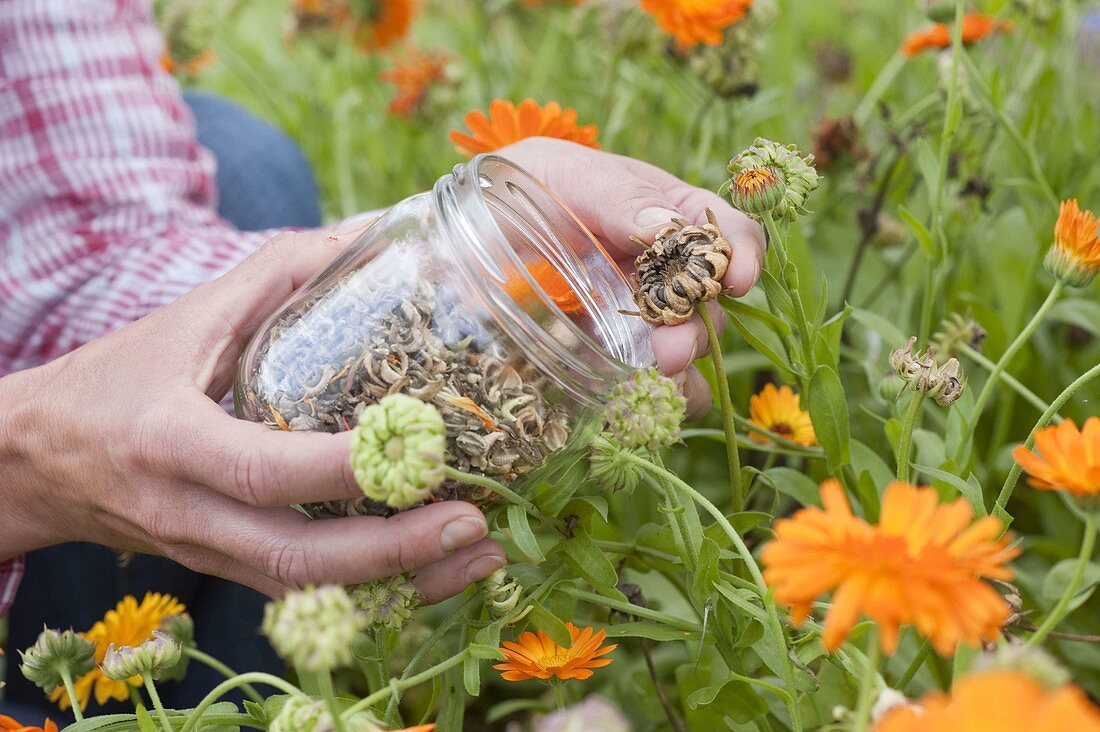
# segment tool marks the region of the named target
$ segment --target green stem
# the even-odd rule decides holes
[[[333,685],[331,674],[327,669],[316,673],[315,677],[317,685],[320,690],[321,696],[325,701],[333,718],[336,732],[344,732],[344,720],[340,713],[340,711]]]
[[[866,93],[857,106],[853,116],[858,126],[864,128],[882,97],[892,84],[906,64],[906,58],[899,53],[895,53],[883,66]]]
[[[711,357],[715,370],[715,377],[722,414],[725,437],[725,448],[728,464],[732,508],[735,513],[744,511],[744,500],[741,470],[736,431],[733,418],[733,409],[728,380],[724,366],[722,350],[713,319],[706,304],[699,304],[697,309],[706,327]]]
[[[869,640],[864,673],[861,678],[853,728],[854,732],[866,732],[869,728],[871,713],[876,685],[877,671],[880,658],[880,645],[878,632],[876,630],[871,632]]]
[[[924,391],[919,391],[914,394],[908,406],[902,422],[902,429],[899,439],[897,454],[897,480],[904,482],[910,482],[910,458],[913,434],[921,415],[921,408],[926,395]]]
[[[370,708],[374,705],[389,698],[394,692],[399,693],[429,680],[464,662],[469,656],[468,648],[463,650],[440,663],[406,679],[392,679],[390,685],[360,700],[345,710],[341,716],[344,719],[349,719],[355,714]],[[186,730],[182,732],[190,732]]]
[[[1015,391],[1020,396],[1041,412],[1045,411],[1049,405],[1013,376],[1003,369],[1000,378],[1004,383]],[[987,371],[992,372],[997,365],[981,353],[968,344],[962,343],[957,346],[960,353],[965,355]],[[1060,415],[1054,414],[1054,420],[1057,424],[1062,421]]]
[[[181,732],[192,732],[198,724],[203,712],[223,696],[234,689],[249,683],[264,683],[292,695],[303,697],[307,696],[299,688],[283,679],[268,673],[258,672],[248,672],[223,682],[210,691],[191,712],[182,728]]]
[[[810,331],[808,320],[797,281],[797,274],[794,268],[790,264],[785,240],[772,215],[768,214],[762,219],[769,238],[769,243],[776,253],[776,257],[780,267],[780,277],[794,305],[796,315],[798,322],[793,325],[798,331],[802,353],[803,366],[805,371],[812,374],[815,364]]]
[[[911,682],[930,654],[932,649],[931,643],[925,640],[912,661],[902,676],[898,681],[895,688],[899,690],[904,691],[907,685]]]
[[[211,668],[221,674],[227,679],[231,679],[239,675],[235,671],[215,658],[193,647],[188,647],[184,646],[183,652],[186,656]],[[242,691],[252,700],[261,704],[264,702],[264,697],[257,692],[255,688],[248,684],[242,685]]]
[[[1067,587],[1051,612],[1027,642],[1027,647],[1035,647],[1039,645],[1066,615],[1068,607],[1077,593],[1091,559],[1095,544],[1097,532],[1097,515],[1096,511],[1090,511],[1086,516],[1083,539],[1076,565]]]
[[[450,466],[445,466],[444,470],[447,477],[462,483],[487,488],[508,502],[521,506],[531,515],[562,533],[567,532],[564,522],[557,518],[545,515],[535,504],[519,495],[501,483],[487,476],[464,472]]]
[[[161,701],[153,680],[151,673],[145,672],[142,676],[143,682],[148,694],[155,709],[165,732],[173,732],[173,728]]]
[[[767,600],[768,588],[758,564],[740,536],[719,509],[701,493],[674,474],[650,461],[632,454],[624,450],[620,453],[622,458],[635,463],[667,481],[687,494],[718,523],[744,561],[764,603],[771,631],[777,641],[787,649],[787,640],[774,603]],[[794,732],[799,732],[803,729],[800,709],[797,702],[794,674],[789,654],[785,654],[785,680],[787,687],[787,694],[784,699],[787,705]]]
[[[1057,280],[1042,304],[994,366],[977,399],[973,410],[967,421],[955,453],[955,460],[958,461],[975,430],[985,407],[1001,375],[1024,345],[1028,342],[1035,331],[1057,301],[1064,289],[1064,282]]]
[[[702,629],[699,624],[654,610],[569,586],[563,586],[562,591],[578,600],[610,608],[614,610],[665,625],[687,633],[700,634]]]
[[[70,702],[74,717],[77,722],[83,721],[83,715],[79,700],[76,694],[71,674],[67,664],[62,664],[59,670],[66,692]]]
[[[1032,429],[1024,445],[1029,449],[1033,446],[1036,433],[1047,425],[1063,406],[1078,390],[1091,381],[1100,376],[1100,365],[1099,363],[1074,381],[1053,401]],[[992,515],[1000,516],[1005,522],[1006,526],[1012,521],[1005,509],[1017,483],[1022,470],[1021,466],[1014,462],[991,511]]]

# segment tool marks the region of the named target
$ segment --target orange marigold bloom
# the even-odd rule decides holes
[[[541,108],[533,99],[526,99],[517,106],[510,101],[498,99],[491,103],[488,117],[478,110],[467,114],[464,121],[471,134],[467,134],[454,130],[449,136],[459,152],[469,157],[482,153],[491,152],[523,139],[539,136],[556,138],[570,141],[593,148],[600,149],[597,142],[598,128],[594,125],[577,126],[577,111],[571,108],[562,109],[558,103],[552,102]]]
[[[353,33],[356,47],[364,52],[386,48],[406,36],[417,11],[417,0],[349,0],[352,16],[357,20]]]
[[[53,721],[47,718],[42,727],[38,727],[29,725],[24,725],[9,716],[4,715],[0,715],[0,730],[7,732],[58,732],[58,727]]]
[[[450,58],[446,54],[438,53],[428,54],[414,48],[408,48],[405,54],[395,59],[396,67],[378,73],[382,81],[393,84],[397,87],[397,91],[387,110],[390,114],[408,117],[413,116],[423,103],[428,90],[433,83],[447,81],[446,65]]]
[[[1082,287],[1089,284],[1100,269],[1100,227],[1096,216],[1090,211],[1081,211],[1076,200],[1061,202],[1058,220],[1055,227],[1053,245],[1048,251],[1044,264],[1052,274],[1072,286]]]
[[[777,389],[774,384],[767,384],[760,393],[750,398],[750,422],[760,428],[801,445],[812,446],[817,444],[816,437],[809,413],[800,409],[800,396],[794,393],[790,387],[785,385]],[[749,431],[749,437],[756,441],[766,443],[771,441],[767,436]]]
[[[493,667],[502,672],[503,679],[509,681],[522,681],[532,679],[548,680],[554,677],[563,680],[575,679],[584,680],[591,677],[594,669],[609,665],[612,659],[600,658],[616,649],[618,645],[600,646],[606,638],[606,630],[595,631],[591,628],[578,629],[573,623],[566,623],[572,639],[571,647],[566,648],[559,645],[541,630],[536,633],[524,632],[516,642],[504,642],[500,650],[508,658],[507,662],[498,664]]]
[[[1014,575],[1004,564],[1020,553],[1001,535],[1003,524],[998,518],[984,517],[973,523],[972,507],[962,498],[940,505],[936,490],[894,481],[885,489],[879,524],[872,525],[853,514],[841,483],[830,479],[820,486],[824,508],[809,507],[775,523],[775,539],[763,549],[764,575],[778,602],[791,607],[792,622],[799,625],[808,617],[815,599],[832,590],[832,602],[825,619],[822,641],[830,652],[840,647],[862,614],[879,624],[884,652],[891,655],[897,646],[900,625],[914,625],[942,656],[953,654],[959,642],[973,646],[995,638],[1010,614],[1006,601],[981,578],[1008,580]]]
[[[687,47],[695,45],[701,42],[714,47],[722,42],[724,30],[744,17],[752,5],[752,0],[641,0],[641,5],[644,10],[654,16],[662,30],[674,37],[680,46]]]
[[[1018,671],[999,670],[982,672],[967,676],[955,684],[949,697],[934,691],[917,704],[898,707],[888,712],[875,728],[873,732],[986,732],[992,729],[1001,732],[1100,732],[1100,712],[1078,687],[1068,684],[1049,689],[1032,677]]]
[[[1072,420],[1066,420],[1059,425],[1047,427],[1036,432],[1034,441],[1036,453],[1021,445],[1016,447],[1013,453],[1015,460],[1029,475],[1029,483],[1034,487],[1045,490],[1064,490],[1079,496],[1100,496],[1100,417],[1089,417],[1080,431]]]
[[[952,46],[951,29],[946,23],[938,23],[925,30],[913,32],[902,42],[901,51],[906,57],[913,57],[928,49],[945,48]],[[964,43],[972,43],[997,32],[1004,33],[1011,32],[1013,25],[1007,21],[999,21],[993,17],[976,13],[969,13],[964,15],[962,27],[962,39]]]

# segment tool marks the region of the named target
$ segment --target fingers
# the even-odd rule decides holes
[[[700,419],[708,413],[712,406],[712,395],[708,382],[696,368],[692,366],[672,377],[677,384],[681,393],[687,401],[686,414],[687,421],[692,421]]]
[[[425,604],[434,604],[460,593],[471,584],[487,577],[497,570],[505,566],[507,560],[503,547],[495,541],[486,539],[457,551],[444,559],[420,570],[414,578],[414,583],[424,598]]]
[[[709,349],[708,337],[705,325],[699,316],[695,315],[688,321],[680,325],[655,327],[652,336],[652,344],[659,371],[667,375],[675,374],[684,370],[696,359],[707,353]],[[719,336],[723,333],[727,318],[721,306],[715,301],[707,302],[707,307]]]

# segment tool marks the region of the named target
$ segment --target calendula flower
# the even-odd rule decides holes
[[[396,116],[413,117],[421,109],[429,91],[433,85],[447,81],[446,66],[451,57],[441,53],[426,53],[414,48],[408,48],[401,54],[394,57],[395,67],[378,73],[380,80],[397,86],[397,92],[387,108],[388,113]]]
[[[350,462],[356,479],[366,496],[396,509],[409,508],[421,502],[443,483],[445,458],[445,424],[437,408],[405,394],[387,395],[360,413],[357,424],[351,431]]]
[[[725,29],[721,43],[715,45],[699,44],[684,52],[689,69],[703,84],[720,97],[751,97],[759,90],[761,67],[760,61],[763,51],[766,25],[775,17],[774,0],[757,0],[747,17]]]
[[[908,57],[913,57],[928,49],[945,48],[952,46],[951,33],[951,26],[945,23],[936,23],[929,28],[910,34],[904,41],[901,47],[902,53]],[[962,31],[962,39],[964,43],[973,43],[995,33],[1010,33],[1013,27],[1010,22],[998,20],[991,16],[968,12],[963,18]]]
[[[172,669],[179,663],[182,656],[182,646],[169,635],[158,630],[153,632],[152,638],[137,646],[110,646],[100,666],[105,676],[118,681],[127,681],[134,685],[139,684],[146,673],[158,680],[162,674]]]
[[[887,487],[883,498],[879,523],[875,526],[853,515],[841,483],[830,479],[820,487],[824,508],[809,507],[775,523],[775,539],[763,549],[764,574],[777,602],[791,607],[791,621],[799,626],[809,615],[814,602],[831,590],[832,604],[825,619],[822,643],[831,653],[841,646],[862,614],[878,623],[884,651],[891,655],[896,650],[900,625],[913,625],[943,657],[952,654],[960,643],[975,646],[994,639],[1009,616],[1008,603],[983,579],[1010,580],[1013,572],[1004,564],[1020,553],[1001,535],[1003,523],[992,516],[973,521],[973,508],[963,498],[941,505],[935,490],[896,482]]]
[[[1016,671],[986,671],[965,676],[953,686],[950,697],[935,691],[915,704],[894,708],[874,727],[874,732],[1019,732],[1097,732],[1100,728],[1100,712],[1080,689],[1070,684],[1049,688],[1027,674]]]
[[[354,41],[357,49],[366,52],[387,48],[406,36],[416,14],[418,6],[417,0],[347,0],[350,17],[354,25],[353,32]]]
[[[635,259],[636,281],[633,297],[643,321],[655,325],[676,325],[686,322],[694,314],[696,306],[715,298],[723,289],[722,280],[728,268],[732,254],[732,249],[720,230],[713,212],[707,208],[707,224],[696,226],[681,218],[673,219],[671,225],[658,232],[651,246],[637,237],[630,238],[645,250]]]
[[[1072,420],[1066,420],[1060,424],[1047,427],[1037,431],[1034,438],[1035,452],[1022,445],[1015,448],[1013,456],[1016,461],[1029,475],[1029,484],[1043,490],[1065,491],[1079,497],[1090,498],[1100,498],[1100,416],[1087,419],[1080,431]]]
[[[713,46],[722,43],[724,30],[743,18],[752,5],[752,0],[641,0],[641,7],[654,17],[663,31],[673,36],[682,47],[688,47],[702,42]]]
[[[578,629],[573,623],[566,623],[572,639],[570,647],[560,646],[541,630],[536,633],[524,632],[516,642],[504,642],[500,650],[509,660],[494,666],[506,681],[522,681],[532,679],[548,680],[552,678],[563,680],[577,679],[584,680],[591,677],[594,669],[609,665],[612,659],[600,658],[616,649],[618,645],[600,646],[606,638],[606,630],[595,631],[591,628]]]
[[[557,102],[551,102],[541,107],[532,99],[526,99],[517,106],[510,101],[497,99],[490,104],[488,117],[480,111],[474,111],[467,114],[464,121],[471,134],[463,133],[455,130],[450,133],[450,140],[455,143],[457,151],[468,157],[494,151],[523,139],[540,136],[562,139],[599,150],[597,141],[598,129],[595,125],[577,126],[577,111],[571,108],[563,109]]]
[[[262,624],[263,631],[280,657],[289,660],[299,671],[314,672],[327,671],[352,664],[353,656],[352,646],[355,638],[366,626],[365,618],[358,611],[347,590],[334,584],[320,587],[308,587],[303,590],[289,593],[281,600],[267,603]]]
[[[44,629],[33,646],[22,652],[20,669],[25,677],[48,694],[63,685],[65,673],[69,675],[70,680],[77,679],[95,668],[95,657],[96,645],[70,629],[63,632],[50,629]]]
[[[421,602],[421,596],[408,574],[400,574],[392,577],[360,584],[350,590],[351,597],[369,629],[376,631],[388,629],[399,630],[403,628]]]
[[[167,618],[185,612],[185,607],[175,597],[158,593],[147,593],[140,604],[133,596],[127,596],[121,601],[88,631],[81,635],[96,644],[96,664],[102,663],[110,646],[136,646],[148,640]],[[131,683],[110,679],[97,667],[74,682],[74,689],[82,709],[86,708],[93,693],[98,704],[103,704],[110,700],[123,701],[129,698]],[[67,694],[60,686],[50,696],[63,710],[70,706]]]
[[[757,138],[751,146],[730,161],[728,170],[732,177],[722,188],[729,190],[733,204],[749,206],[741,210],[757,218],[768,213],[774,213],[777,218],[786,218],[793,221],[804,212],[807,198],[819,186],[820,178],[815,167],[814,155],[803,155],[795,145],[785,145],[763,138]],[[754,198],[747,195],[754,190],[759,192]],[[780,188],[781,194],[776,196],[774,187]],[[768,170],[762,173],[751,172],[762,169]],[[764,208],[765,201],[771,205]]]
[[[818,444],[809,413],[800,408],[800,397],[788,386],[784,385],[778,388],[773,384],[767,384],[760,393],[750,398],[750,422],[760,428],[801,445],[812,446]],[[750,430],[749,437],[756,441],[766,443],[772,441],[766,436]]]
[[[1083,287],[1090,284],[1100,269],[1100,229],[1097,218],[1091,211],[1081,211],[1076,199],[1062,202],[1054,233],[1054,241],[1044,260],[1045,269],[1070,286]]]
[[[38,727],[30,725],[24,725],[8,715],[0,715],[0,730],[7,732],[58,732],[58,726],[50,719],[45,719],[42,727]]]
[[[608,396],[605,414],[608,429],[627,450],[644,448],[653,451],[672,445],[679,440],[681,425],[686,415],[686,400],[679,394],[675,381],[662,375],[654,368],[635,371],[630,378],[614,386]]]

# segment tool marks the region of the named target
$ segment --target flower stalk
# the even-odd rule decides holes
[[[1093,511],[1086,514],[1083,539],[1078,557],[1071,578],[1059,600],[1044,621],[1026,643],[1027,647],[1033,648],[1042,643],[1067,614],[1069,606],[1080,587],[1094,550],[1098,528],[1097,523],[1097,513]]]
[[[860,680],[854,724],[854,732],[865,732],[869,729],[872,706],[878,673],[878,668],[881,656],[881,651],[878,632],[876,628],[869,635],[864,672]]]
[[[926,395],[925,391],[916,391],[906,410],[902,423],[902,429],[899,439],[897,455],[897,480],[910,483],[910,466],[913,435],[921,416],[921,408]]]
[[[59,675],[61,676],[66,693],[70,702],[72,712],[76,721],[80,723],[84,719],[79,699],[76,693],[71,672],[67,666],[63,665],[58,670]]]
[[[148,671],[142,674],[142,678],[144,686],[157,713],[159,719],[165,732],[172,732],[173,728],[165,709],[161,701],[154,682],[152,673]]]
[[[696,307],[706,327],[711,358],[715,371],[715,375],[725,434],[725,448],[729,472],[732,510],[736,513],[744,511],[744,493],[733,408],[728,379],[725,369],[721,346],[713,319],[705,303]]]

